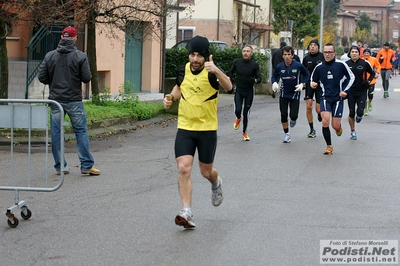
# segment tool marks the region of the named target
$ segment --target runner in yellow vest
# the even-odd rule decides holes
[[[178,187],[182,205],[182,209],[175,218],[175,223],[186,228],[194,228],[195,224],[193,220],[191,196],[192,196],[192,188],[191,173],[196,149],[198,153],[199,165],[201,175],[210,181],[212,188],[212,194],[211,198],[213,206],[219,206],[223,200],[223,193],[221,188],[222,180],[219,176],[218,171],[213,167],[213,163],[217,144],[217,132],[218,126],[217,111],[219,91],[219,84],[227,91],[232,91],[232,84],[228,76],[219,68],[214,63],[212,57],[209,53],[209,40],[200,36],[196,36],[188,43],[189,63],[178,68],[176,83],[171,93],[166,95],[163,102],[166,109],[169,109],[173,101],[180,98],[178,113],[178,130],[175,141],[175,154],[178,170]],[[205,59],[209,59],[208,63]]]

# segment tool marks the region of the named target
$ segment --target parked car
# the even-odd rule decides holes
[[[228,46],[225,42],[212,40],[209,40],[209,42],[212,46],[213,45],[217,46],[220,50],[225,50],[223,49],[228,48]],[[185,48],[187,49],[187,46],[190,40],[184,40],[180,42],[179,42],[170,48],[172,49]]]

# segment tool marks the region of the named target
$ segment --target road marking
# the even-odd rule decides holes
[[[394,87],[393,92],[400,92],[400,88],[395,88]],[[382,88],[375,88],[374,90],[375,92],[378,91],[382,91]]]

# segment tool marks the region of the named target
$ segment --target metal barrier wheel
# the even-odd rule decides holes
[[[24,207],[22,208],[21,209],[21,216],[24,220],[28,220],[32,215],[32,213],[28,208]]]
[[[13,222],[9,219],[7,221],[8,225],[12,228],[14,228],[18,226],[19,222],[19,220],[15,217],[12,218]]]

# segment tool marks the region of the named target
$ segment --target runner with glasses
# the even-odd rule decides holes
[[[341,124],[341,120],[343,112],[343,99],[347,97],[347,93],[354,81],[354,75],[344,62],[335,59],[336,56],[334,44],[329,43],[324,46],[323,52],[325,61],[316,66],[311,76],[311,86],[314,90],[319,86],[321,87],[320,94],[320,108],[322,120],[322,132],[327,146],[323,154],[328,155],[332,154],[333,150],[331,139],[331,135],[329,127],[330,122],[338,137],[341,136],[343,131]],[[331,113],[332,115],[332,123],[331,120]]]

